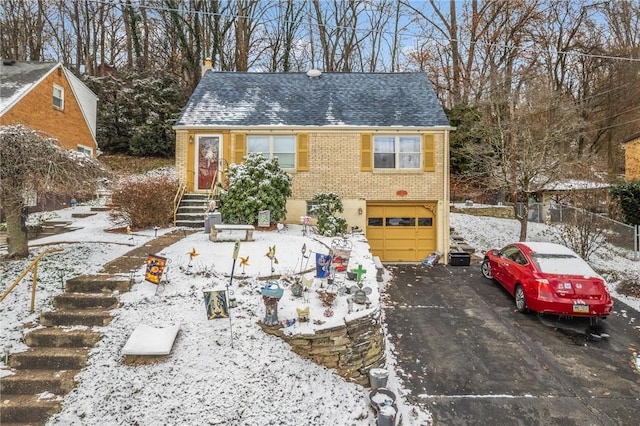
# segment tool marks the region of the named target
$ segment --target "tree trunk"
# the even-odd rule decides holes
[[[24,258],[29,255],[26,223],[26,209],[21,205],[24,203],[10,203],[5,205],[5,207],[7,230],[8,258]]]

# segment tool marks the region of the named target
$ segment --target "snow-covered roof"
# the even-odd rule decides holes
[[[317,77],[310,77],[305,73],[247,73],[206,71],[176,123],[176,128],[196,126],[224,127],[237,126],[319,126],[342,127],[449,127],[449,122],[427,76],[423,73],[322,73]]]
[[[608,188],[610,184],[603,182],[590,181],[580,180],[563,180],[565,181],[554,182],[546,185],[542,190],[549,191],[561,191],[580,190],[595,189]]]
[[[0,63],[0,116],[11,106],[22,97],[59,64],[48,62],[4,61]]]
[[[51,73],[59,67],[63,70],[65,76],[72,90],[75,99],[79,105],[82,114],[95,142],[98,98],[82,81],[60,63],[48,62],[5,61],[0,62],[0,116],[6,112],[30,91],[39,84]]]

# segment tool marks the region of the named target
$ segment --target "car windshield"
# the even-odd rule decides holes
[[[595,276],[597,275],[589,265],[582,259],[576,256],[569,254],[560,254],[554,253],[550,254],[546,253],[532,253],[532,257],[541,272],[551,274],[577,275],[584,276]]]

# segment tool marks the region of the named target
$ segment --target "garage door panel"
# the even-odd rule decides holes
[[[415,204],[395,204],[391,203],[387,205],[367,205],[367,223],[366,234],[373,254],[388,262],[401,261],[420,261],[436,249],[436,235],[435,220],[433,212],[425,207],[425,203]]]
[[[384,256],[385,256],[384,261],[389,262],[415,262],[416,255],[414,251],[410,250],[406,250],[402,251],[385,251]]]

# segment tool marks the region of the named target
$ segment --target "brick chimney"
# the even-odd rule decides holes
[[[203,77],[207,70],[212,70],[212,62],[211,58],[207,57],[204,62],[203,66],[202,67],[202,75]]]

